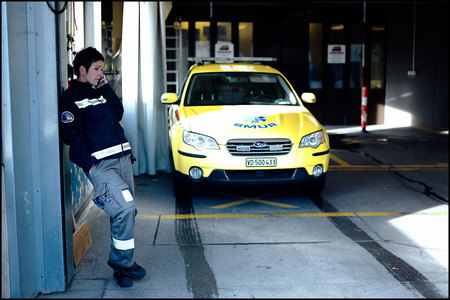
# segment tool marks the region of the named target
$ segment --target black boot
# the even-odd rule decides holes
[[[114,270],[114,278],[116,278],[120,287],[128,287],[132,285],[132,278],[135,279],[142,279],[146,274],[146,270],[135,262],[131,267],[127,268],[117,265],[114,263],[110,261],[108,261],[108,265]]]
[[[117,284],[121,287],[130,287],[133,285],[132,278],[123,273],[121,270],[116,271],[118,272],[114,271],[114,278],[116,278],[117,282]]]
[[[140,266],[136,263],[134,263],[131,267],[127,268],[121,267],[122,272],[128,276],[135,279],[142,279],[146,274],[146,270],[141,266]]]

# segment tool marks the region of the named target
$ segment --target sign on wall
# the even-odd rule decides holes
[[[345,64],[345,60],[346,54],[345,49],[345,45],[339,44],[329,44],[328,47],[327,58],[327,62],[330,64]]]
[[[210,55],[210,45],[209,41],[196,41],[195,44],[196,49],[195,51],[195,55],[198,57],[209,57]]]

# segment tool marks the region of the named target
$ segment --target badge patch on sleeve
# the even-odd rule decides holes
[[[67,111],[66,111],[62,113],[61,117],[61,121],[64,123],[69,123],[73,122],[74,118],[73,114],[71,112]]]

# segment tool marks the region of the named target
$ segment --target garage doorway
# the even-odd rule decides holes
[[[369,109],[368,124],[384,124],[385,66],[385,45],[386,31],[384,25],[374,25],[366,26],[362,23],[324,22],[310,22],[308,30],[309,34],[308,57],[308,87],[321,101],[314,106],[308,107],[324,124],[333,125],[355,125],[360,124],[361,106],[361,86],[364,75],[364,83],[368,87]],[[366,65],[362,71],[362,64],[363,45],[365,45]]]

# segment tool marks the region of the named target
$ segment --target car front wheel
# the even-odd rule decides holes
[[[323,177],[318,180],[313,181],[308,183],[302,184],[301,188],[303,193],[307,196],[313,201],[317,203],[320,202],[321,197],[320,196],[324,188],[326,179],[325,173]]]
[[[181,174],[177,172],[176,171],[173,177],[173,191],[174,195],[176,198],[181,200],[186,198],[190,198],[192,193],[192,184],[186,177]]]

